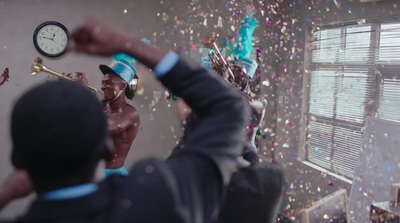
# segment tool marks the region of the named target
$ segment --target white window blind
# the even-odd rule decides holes
[[[380,105],[379,108],[379,118],[385,120],[397,122],[400,122],[400,80],[396,79],[388,78],[386,79],[384,78],[381,85]]]
[[[332,160],[332,166],[334,171],[344,176],[353,177],[357,164],[359,153],[359,148],[361,144],[362,134],[360,129],[356,130],[351,129],[343,127],[335,126],[334,129],[334,133],[333,146],[334,150]]]
[[[321,30],[314,32],[311,51],[311,67],[308,108],[307,143],[307,157],[308,161],[334,172],[352,178],[355,171],[361,144],[362,128],[364,124],[366,107],[367,102],[373,101],[376,83],[374,65],[375,52],[371,50],[371,38],[375,36],[371,25],[364,25],[360,26],[352,26]]]
[[[379,62],[388,63],[392,62],[399,63],[400,61],[400,42],[399,44],[400,36],[400,24],[398,23],[393,23],[389,24],[382,24],[380,28],[380,37],[378,53],[378,60]]]
[[[370,52],[371,54],[370,48],[371,26],[354,26],[352,27],[343,28],[341,38],[344,45],[344,49],[342,51],[342,56],[340,59],[341,62],[357,62],[361,63],[369,61],[371,57]]]
[[[378,54],[377,55],[378,73],[382,79],[379,86],[380,90],[378,116],[380,119],[397,122],[400,122],[400,23],[392,23],[390,24],[382,24],[380,30],[380,34]]]
[[[313,52],[312,57],[312,61],[321,63],[325,62],[329,63],[338,59],[340,52],[340,42],[341,30],[339,29],[332,29],[330,30],[326,30],[317,32],[312,36],[317,40],[312,42],[312,47],[318,49]]]

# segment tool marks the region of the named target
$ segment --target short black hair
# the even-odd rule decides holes
[[[15,105],[12,113],[11,124],[11,135],[13,143],[13,161],[15,166],[15,156],[22,160],[24,167],[33,179],[46,179],[68,177],[82,171],[93,174],[97,163],[105,149],[106,121],[102,106],[99,100],[86,88],[76,83],[63,80],[53,81],[38,85],[22,95]]]
[[[128,99],[132,100],[135,95],[135,92],[132,88],[131,90],[130,84],[127,84],[127,85],[125,89],[125,95]]]

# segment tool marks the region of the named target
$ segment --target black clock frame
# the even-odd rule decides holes
[[[51,54],[47,53],[40,48],[37,42],[37,36],[39,32],[39,30],[45,26],[50,25],[55,25],[59,27],[65,31],[67,40],[67,44],[69,43],[70,37],[68,29],[62,24],[58,22],[54,21],[48,21],[41,23],[35,30],[33,35],[33,39],[34,45],[38,52],[47,57],[58,57],[62,55],[66,52],[66,48],[62,51],[59,53],[55,54]]]

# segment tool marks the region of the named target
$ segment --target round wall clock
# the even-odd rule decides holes
[[[49,57],[57,57],[63,55],[65,52],[68,44],[69,38],[69,34],[67,28],[59,22],[52,21],[48,21],[39,25],[35,30],[33,37],[33,41],[36,48],[42,55]]]

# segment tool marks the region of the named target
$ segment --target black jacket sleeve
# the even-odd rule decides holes
[[[221,78],[214,73],[205,69],[193,62],[180,58],[175,67],[165,76],[161,79],[162,83],[176,95],[183,98],[192,109],[198,117],[196,125],[184,139],[185,149],[179,153],[174,154],[167,160],[167,164],[175,177],[179,190],[181,204],[189,209],[191,222],[210,222],[211,218],[216,215],[220,207],[222,196],[236,165],[236,159],[242,152],[245,141],[245,133],[244,129],[248,120],[248,107],[240,94]]]

